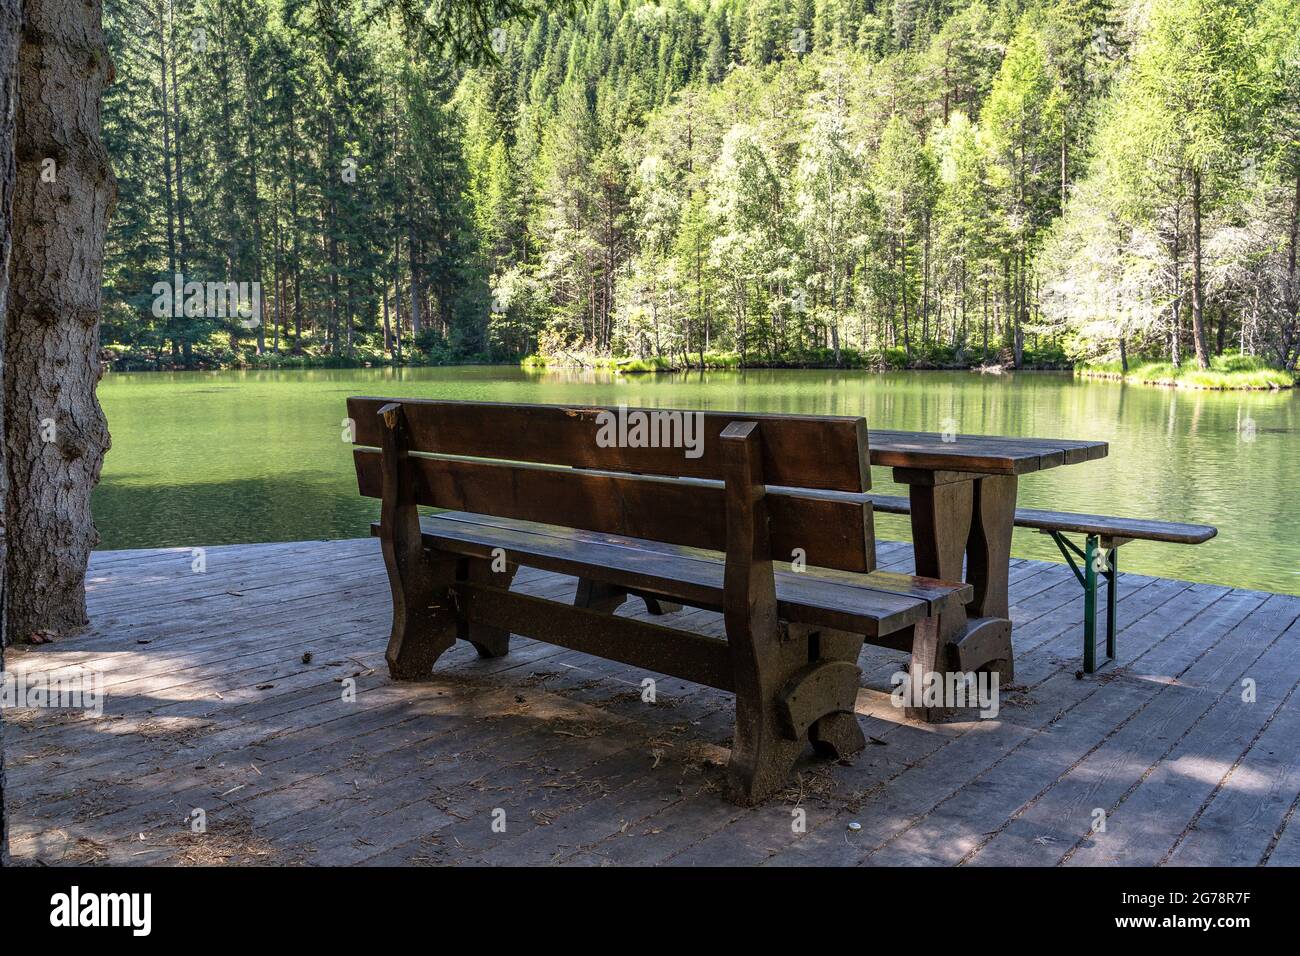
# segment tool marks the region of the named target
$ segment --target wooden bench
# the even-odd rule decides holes
[[[1118,548],[1131,541],[1140,540],[1189,544],[1198,544],[1213,538],[1218,530],[1212,526],[1099,515],[1070,513],[1032,509],[1015,509],[1014,526],[1034,529],[1052,537],[1084,590],[1084,629],[1083,672],[1096,672],[1096,614],[1097,592],[1101,577],[1106,580],[1106,653],[1108,662],[1116,658],[1116,604],[1118,596]],[[909,499],[897,496],[869,495],[875,509],[882,512],[906,515],[911,512]],[[1070,532],[1085,535],[1085,542],[1082,548],[1064,536]],[[1083,562],[1081,567],[1075,560],[1076,555]]]
[[[393,616],[387,659],[394,680],[426,678],[437,658],[459,638],[471,642],[484,657],[504,655],[511,632],[730,691],[736,696],[735,734],[727,774],[737,800],[754,803],[784,786],[791,766],[809,742],[819,754],[846,759],[866,743],[854,713],[860,673],[856,664],[864,639],[892,646],[925,638],[942,612],[951,615],[974,596],[971,585],[876,570],[866,431],[862,418],[688,412],[702,430],[698,458],[679,447],[606,447],[599,439],[606,422],[631,410],[353,397],[347,403],[354,427],[356,472],[361,495],[383,499],[377,526],[392,592]],[[723,611],[726,640],[611,613],[630,595]],[[510,584],[520,564],[575,576],[583,582],[574,605],[511,592]],[[803,573],[772,557],[795,553],[807,560]],[[421,518],[420,505],[451,510]]]

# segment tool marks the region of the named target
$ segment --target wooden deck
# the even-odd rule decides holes
[[[904,655],[868,647],[858,708],[870,745],[850,766],[806,761],[794,787],[764,806],[742,811],[719,796],[733,713],[729,695],[673,679],[659,679],[655,704],[642,702],[643,672],[520,638],[506,658],[480,662],[464,643],[448,654],[428,682],[393,684],[382,662],[389,618],[386,580],[376,540],[210,547],[204,574],[193,573],[189,549],[96,553],[88,580],[93,628],[72,640],[9,652],[8,666],[18,674],[78,666],[103,673],[107,696],[102,717],[48,710],[3,711],[14,861],[53,864],[610,864],[1065,865],[1300,864],[1300,701],[1300,598],[1122,574],[1120,665],[1079,680],[1082,592],[1064,565],[1013,560],[1011,591],[1018,683],[1003,690],[998,718],[936,725],[909,724],[887,695]],[[574,580],[524,569],[515,587],[549,597],[572,596]],[[720,634],[720,615],[687,609],[675,618]],[[881,543],[882,566],[910,568],[906,545]],[[206,833],[191,832],[196,807],[206,814]],[[343,700],[347,677],[356,681],[356,701]],[[1107,812],[1104,833],[1094,829],[1096,807]],[[805,832],[796,832],[794,809],[806,811]],[[1242,700],[1246,680],[1255,681],[1256,700]]]

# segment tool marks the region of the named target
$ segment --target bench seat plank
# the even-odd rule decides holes
[[[930,613],[936,614],[968,602],[974,590],[970,585],[952,583],[905,573],[877,570],[868,575],[817,566],[805,572],[784,571],[779,563],[774,573],[778,576],[786,575],[797,580],[806,578],[810,572],[815,578],[831,580],[851,586],[905,595],[929,602]],[[719,552],[658,542],[646,542],[627,536],[592,532],[540,523],[462,512],[447,511],[437,514],[438,518],[531,531],[542,529],[572,537],[577,540],[629,547],[643,548],[648,544],[655,549],[671,554],[714,562],[723,559]]]
[[[715,609],[722,606],[724,565],[723,555],[615,535],[591,533],[528,522],[458,512],[421,517],[421,531],[426,544],[437,549],[479,558],[491,558],[494,547],[503,549],[510,561],[557,572],[609,582],[625,588],[652,592],[690,605]],[[876,637],[899,631],[931,615],[952,601],[965,602],[973,595],[969,585],[949,584],[886,571],[856,575],[810,568],[805,572],[781,571],[776,574],[777,601],[783,619]],[[378,534],[377,522],[371,532]]]
[[[1070,513],[1031,509],[1016,509],[1015,520],[1017,526],[1047,530],[1067,531],[1113,537],[1188,544],[1202,543],[1216,536],[1218,530],[1211,526],[1123,517]]]
[[[1080,533],[1112,537],[1175,543],[1199,544],[1216,536],[1218,530],[1214,526],[1133,518],[1030,509],[1016,509],[1014,525],[1033,529]],[[910,504],[906,497],[872,494],[867,495],[876,511],[897,514],[910,514]]]

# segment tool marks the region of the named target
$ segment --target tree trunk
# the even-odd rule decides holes
[[[408,253],[410,280],[410,294],[411,298],[410,313],[413,339],[418,338],[422,330],[422,316],[416,245],[413,233],[408,233]]]
[[[15,180],[15,122],[21,6],[20,0],[0,0],[0,421],[5,421],[5,347],[9,282],[8,277],[12,229],[11,214]],[[3,678],[4,650],[7,640],[5,605],[8,592],[6,573],[6,528],[5,509],[0,506],[0,682]],[[8,837],[5,810],[5,775],[2,746],[0,749],[0,867],[7,864]],[[0,440],[0,503],[4,502],[7,488],[6,449],[4,441]]]
[[[57,0],[24,0],[25,26],[19,53],[19,96],[16,125],[16,169],[5,391],[9,530],[7,624],[13,639],[23,639],[38,631],[69,632],[87,624],[84,583],[89,552],[98,541],[89,501],[110,439],[95,392],[99,371],[102,259],[107,223],[115,198],[115,184],[100,134],[100,95],[113,75],[102,32],[100,0],[71,4]],[[42,182],[41,171],[46,157],[55,160],[56,182]]]
[[[1064,217],[1068,201],[1068,154],[1069,136],[1068,119],[1063,118],[1060,157],[1060,215]],[[1068,117],[1068,111],[1063,113],[1063,117]]]
[[[1294,371],[1297,358],[1300,357],[1300,350],[1292,351],[1295,336],[1300,329],[1300,283],[1297,276],[1297,248],[1300,241],[1300,167],[1295,174],[1295,186],[1290,219],[1286,292],[1285,302],[1287,314],[1284,326],[1283,347],[1280,358],[1283,367]]]
[[[907,294],[907,240],[905,226],[901,238],[901,296],[903,333],[905,354],[910,362],[912,355],[912,350],[910,337]]]
[[[174,53],[171,59],[172,106],[174,110],[173,125],[173,151],[175,162],[177,241],[177,271],[183,275],[188,271],[188,245],[185,213],[186,207],[183,152],[181,91],[178,83],[176,62],[177,57]],[[193,352],[192,331],[187,323],[182,339],[182,352],[184,368],[188,370],[193,368]],[[174,3],[169,0],[168,13],[173,43],[176,35],[174,14],[175,10]],[[164,125],[168,121],[164,115]]]
[[[392,337],[390,321],[388,293],[386,282],[381,294],[382,306],[383,328],[383,349],[386,354],[391,352],[392,344]]]
[[[1204,321],[1204,297],[1202,267],[1202,178],[1199,170],[1192,173],[1192,230],[1191,243],[1192,265],[1192,320],[1194,344],[1198,364],[1204,369],[1209,367],[1209,360]]]
[[[258,170],[258,142],[256,134],[260,121],[257,111],[259,102],[259,90],[250,50],[244,49],[245,94],[247,119],[246,128],[248,159],[248,199],[251,209],[252,238],[251,253],[253,270],[252,280],[254,289],[252,305],[257,319],[256,332],[256,352],[260,357],[265,351],[265,298],[262,291],[263,276],[263,257]]]
[[[1016,369],[1022,368],[1023,360],[1024,338],[1023,327],[1024,315],[1026,307],[1026,283],[1025,279],[1026,261],[1026,252],[1022,241],[1019,253],[1019,260],[1016,281],[1016,293],[1015,308],[1013,318],[1013,364]]]
[[[1290,219],[1287,261],[1287,305],[1292,317],[1300,317],[1300,284],[1297,280],[1297,250],[1300,243],[1300,168],[1298,168],[1295,177],[1295,185]]]
[[[1181,265],[1181,244],[1182,206],[1181,201],[1174,206],[1172,245],[1172,278],[1173,296],[1170,308],[1170,361],[1177,369],[1181,364],[1181,312],[1183,295]]]
[[[988,278],[983,279],[983,297],[982,334],[982,364],[987,365],[988,357],[989,327],[989,287]]]
[[[303,354],[302,339],[301,259],[301,228],[298,203],[298,167],[295,147],[296,135],[296,122],[292,95],[288,99],[288,128],[287,132],[290,208],[288,223],[293,250],[290,265],[293,289],[294,338],[291,354]]]
[[[928,348],[930,341],[929,316],[929,296],[931,225],[930,217],[928,213],[924,218],[925,226],[923,249],[922,287],[920,306],[921,310],[922,330],[922,348]]]
[[[177,250],[179,270],[183,275],[187,268],[187,239],[185,213],[184,169],[182,137],[182,112],[181,93],[177,77],[177,57],[174,53],[170,60],[173,116],[173,152],[175,160],[175,167],[177,227]],[[171,26],[171,37],[174,45],[176,36],[175,21],[175,6],[173,0],[168,1],[168,19]],[[187,368],[190,360],[189,339],[188,334],[185,339]]]
[[[173,197],[171,132],[169,119],[170,115],[168,91],[168,49],[163,8],[160,3],[157,13],[160,75],[160,103],[162,119],[162,158],[166,220],[166,245],[169,277],[174,277],[177,272],[174,201]],[[178,351],[174,342],[172,352]]]

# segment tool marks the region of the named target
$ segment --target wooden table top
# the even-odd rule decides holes
[[[1105,457],[1108,453],[1108,444],[1103,441],[1088,441],[972,435],[957,435],[949,442],[939,433],[869,429],[868,440],[871,465],[926,470],[941,470],[982,474],[1019,475],[1067,464],[1074,464]]]

